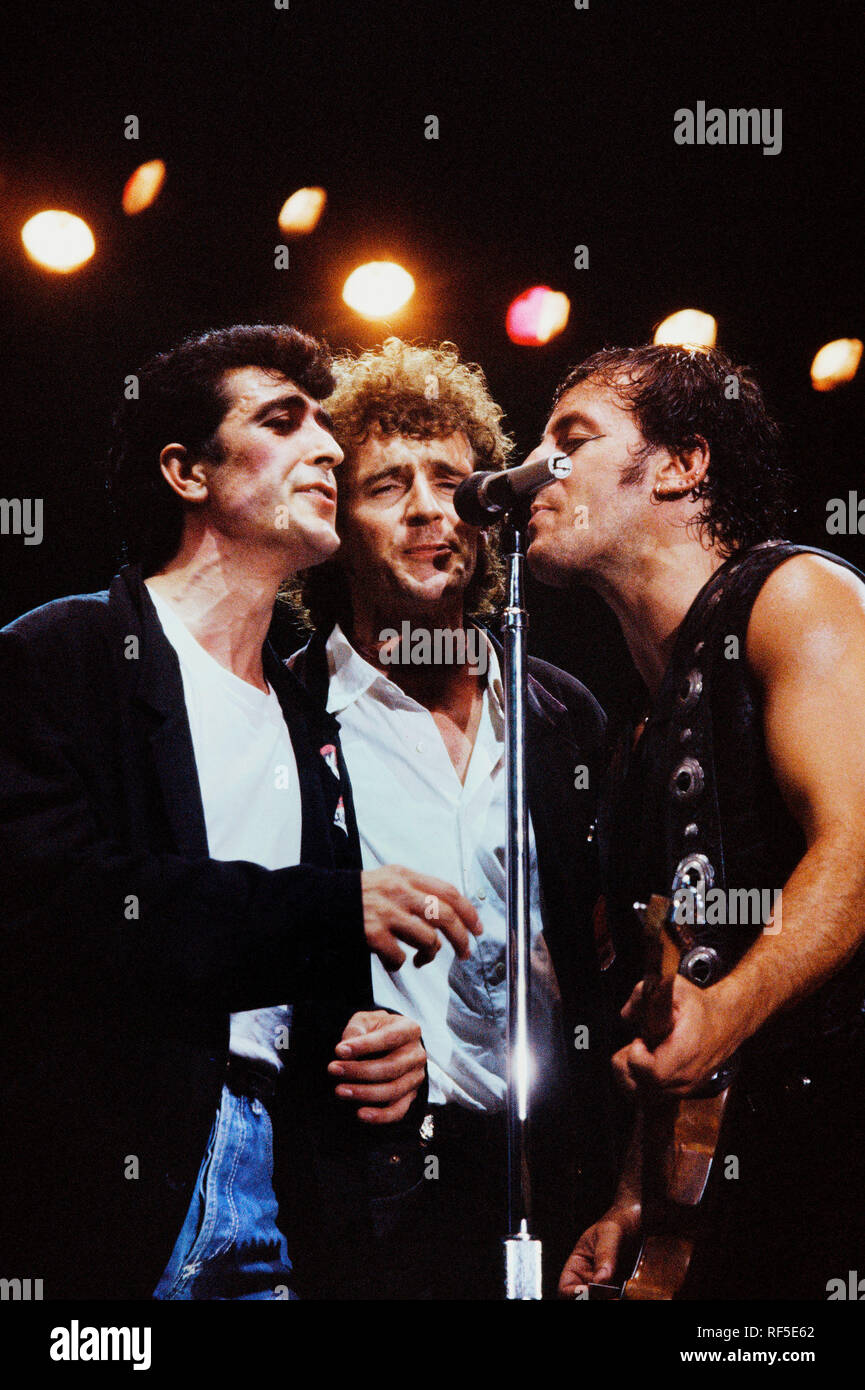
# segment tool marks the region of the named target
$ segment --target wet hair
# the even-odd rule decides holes
[[[785,534],[791,518],[790,477],[782,467],[779,454],[779,427],[767,410],[761,389],[749,367],[737,366],[722,350],[646,345],[633,348],[607,348],[578,363],[556,390],[554,408],[566,392],[590,378],[612,389],[623,406],[633,412],[646,444],[635,458],[635,471],[627,470],[622,483],[635,482],[649,454],[660,447],[675,452],[692,447],[698,435],[709,444],[710,462],[705,476],[692,495],[704,503],[696,524],[725,554]]]
[[[350,469],[355,451],[373,434],[429,440],[462,431],[472,448],[475,469],[503,469],[513,444],[503,427],[503,412],[490,395],[484,373],[478,365],[461,362],[456,345],[446,342],[436,347],[421,347],[390,337],[379,348],[335,359],[336,388],[325,404],[346,459],[338,483],[338,528],[345,509],[345,471]],[[288,590],[305,624],[330,632],[335,623],[351,626],[351,606],[348,582],[338,552],[325,563],[303,572]],[[477,566],[465,594],[467,617],[488,618],[501,606],[504,590],[504,567],[497,528],[480,533]]]
[[[179,442],[191,456],[218,463],[221,457],[216,433],[231,404],[225,375],[235,368],[254,367],[288,379],[317,400],[329,394],[334,384],[327,347],[289,325],[233,325],[188,337],[174,347],[149,359],[137,372],[136,398],[124,399],[114,416],[107,462],[107,484],[119,519],[127,558],[141,563],[145,576],[156,571],[176,554],[182,537],[184,505],[160,472],[159,455],[168,443]]]

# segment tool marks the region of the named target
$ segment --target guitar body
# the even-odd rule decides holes
[[[643,1159],[644,1240],[634,1272],[624,1285],[622,1298],[639,1300],[671,1300],[678,1294],[685,1280],[701,1224],[702,1206],[716,1151],[729,1092],[728,1088],[717,1095],[664,1102],[644,1118]]]
[[[634,1270],[621,1291],[623,1300],[671,1300],[679,1293],[685,1281],[705,1210],[704,1200],[719,1140],[730,1087],[716,1093],[678,1099],[660,1096],[644,1106],[642,1113],[642,1172],[643,1244]],[[672,986],[683,952],[691,943],[682,940],[670,918],[669,900],[654,896],[645,910],[647,965],[643,996],[645,1009],[643,1035],[648,1046],[655,1047],[672,1028]]]

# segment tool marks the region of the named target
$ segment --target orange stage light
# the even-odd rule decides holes
[[[122,201],[123,210],[129,215],[135,215],[150,206],[157,198],[163,185],[166,173],[166,166],[162,160],[155,159],[141,165],[136,169],[127,181],[123,190]]]
[[[22,228],[21,235],[25,250],[32,260],[44,268],[59,273],[69,273],[79,268],[91,258],[95,250],[95,240],[89,227],[81,218],[66,211],[53,209],[43,211],[30,218]]]
[[[811,368],[811,379],[814,389],[820,391],[829,391],[844,383],[851,381],[856,375],[863,352],[863,342],[858,339],[843,338],[826,343],[814,357]]]
[[[414,293],[415,283],[411,275],[395,262],[378,261],[364,264],[353,271],[346,280],[342,297],[347,304],[363,317],[373,320],[387,318],[405,305]]]
[[[711,315],[695,309],[684,309],[667,317],[657,328],[653,340],[656,345],[670,345],[687,347],[708,348],[714,347],[717,339],[717,322]]]
[[[326,191],[320,187],[305,187],[297,190],[286,200],[279,213],[278,224],[281,231],[288,234],[305,234],[314,230],[324,210],[327,199]]]

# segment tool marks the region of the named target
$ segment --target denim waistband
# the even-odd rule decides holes
[[[278,1072],[263,1062],[231,1054],[228,1059],[225,1080],[225,1084],[234,1094],[246,1096],[266,1102],[272,1100],[275,1094],[278,1081]]]

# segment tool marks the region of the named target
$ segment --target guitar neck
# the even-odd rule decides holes
[[[669,903],[665,897],[652,896],[645,910],[644,921],[646,960],[644,978],[642,1034],[648,1048],[653,1049],[669,1035],[673,1026],[673,982],[678,971],[681,953],[668,929]]]

